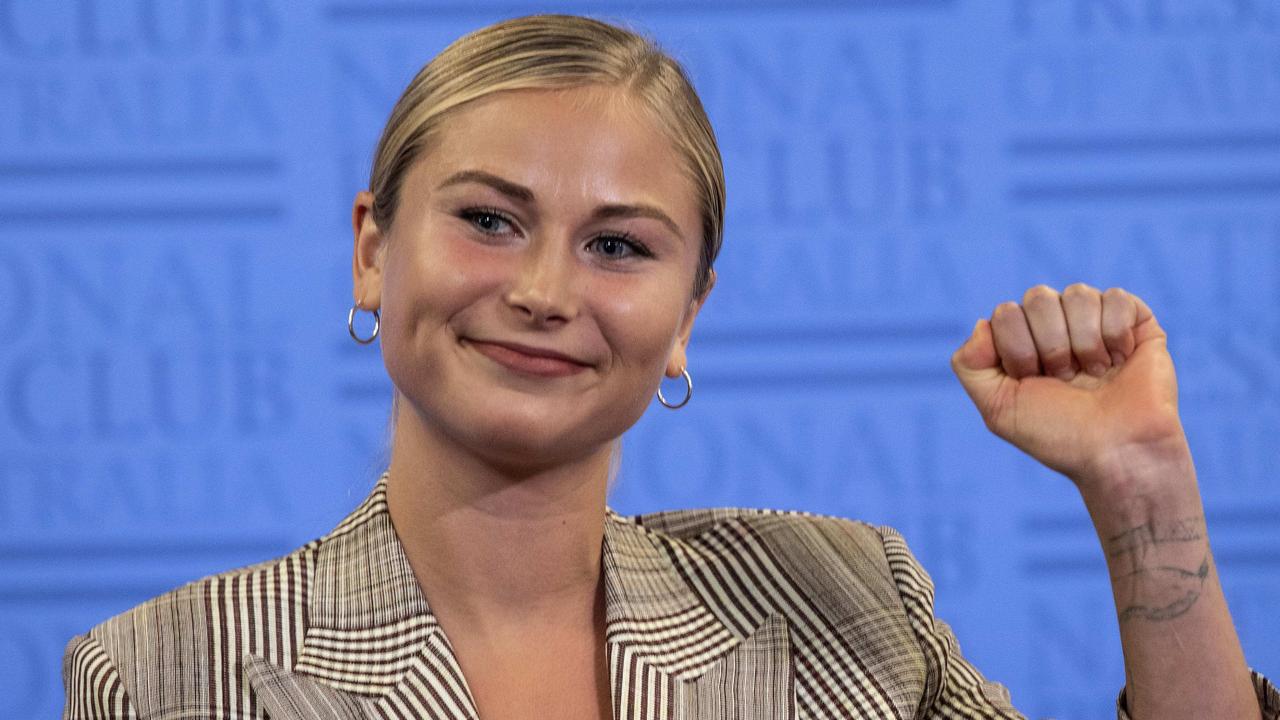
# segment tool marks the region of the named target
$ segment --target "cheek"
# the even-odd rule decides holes
[[[501,278],[501,267],[475,243],[437,231],[407,238],[388,259],[384,279],[382,349],[384,363],[393,381],[407,394],[414,396],[414,390],[434,385],[440,381],[444,366],[440,363],[456,340],[458,330],[467,326],[467,315],[475,312],[481,300]]]
[[[418,239],[396,260],[388,274],[387,285],[397,305],[396,310],[402,321],[412,324],[445,321],[464,310],[475,300],[501,281],[502,267],[481,245],[441,231]]]
[[[597,318],[605,335],[610,339],[620,361],[631,366],[642,367],[654,374],[654,382],[658,380],[673,345],[684,304],[674,300],[670,293],[657,289],[637,293],[635,289],[607,288],[596,294],[602,299],[597,305]]]

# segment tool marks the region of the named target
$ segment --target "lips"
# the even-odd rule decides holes
[[[468,340],[470,344],[481,354],[511,370],[525,374],[549,377],[566,376],[587,369],[590,365],[573,357],[557,351],[514,343],[484,340]]]

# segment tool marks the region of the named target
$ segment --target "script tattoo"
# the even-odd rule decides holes
[[[1206,548],[1198,567],[1187,567],[1185,557],[1191,543],[1203,543],[1207,534],[1203,516],[1195,516],[1162,523],[1151,522],[1132,528],[1109,539],[1106,545],[1119,595],[1127,595],[1120,604],[1119,615],[1121,622],[1137,619],[1152,621],[1170,620],[1184,614],[1198,601],[1210,571],[1210,559]]]

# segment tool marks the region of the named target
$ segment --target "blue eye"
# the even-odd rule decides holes
[[[645,257],[652,257],[652,253],[641,243],[623,235],[606,235],[595,238],[588,245],[595,248],[601,254],[610,259],[621,259],[634,256]]]
[[[461,211],[459,215],[485,234],[499,234],[504,232],[504,226],[510,227],[511,223],[503,214],[493,210],[482,208],[473,208]]]

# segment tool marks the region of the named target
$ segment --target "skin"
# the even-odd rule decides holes
[[[1145,719],[1260,718],[1260,711],[1209,548],[1203,508],[1189,447],[1178,415],[1176,379],[1164,332],[1142,298],[1115,287],[1104,292],[1084,284],[1073,284],[1060,293],[1044,285],[1030,288],[1019,303],[999,304],[990,319],[979,320],[969,338],[952,356],[952,367],[991,431],[1072,480],[1079,489],[1107,558],[1125,657],[1127,702],[1131,717]]]
[[[697,196],[671,143],[632,99],[612,89],[593,88],[504,92],[471,104],[445,123],[434,147],[409,170],[393,227],[385,233],[371,220],[372,195],[360,192],[353,207],[355,292],[358,305],[381,310],[381,342],[386,368],[400,394],[387,492],[390,514],[411,565],[461,664],[481,717],[609,717],[601,556],[608,461],[616,439],[646,410],[663,375],[679,377],[694,319],[706,296],[691,297],[702,240]],[[571,375],[547,378],[514,371],[484,354],[482,340],[514,342],[569,354],[588,366]],[[598,215],[603,206],[647,207],[649,214]],[[493,185],[517,184],[532,197],[520,198]],[[542,669],[550,663],[565,670],[549,681]],[[492,177],[456,181],[462,172],[483,172]]]
[[[696,195],[669,140],[635,101],[615,89],[503,92],[470,104],[447,121],[427,153],[408,172],[393,228],[376,227],[370,193],[358,193],[353,207],[355,300],[363,309],[381,309],[381,347],[388,372],[399,394],[388,491],[391,518],[416,576],[453,647],[481,717],[610,717],[600,560],[609,459],[615,441],[647,408],[662,376],[679,377],[692,327],[706,295],[691,297],[701,240]],[[1108,558],[1125,656],[1129,707],[1134,718],[1258,718],[1258,707],[1210,554],[1193,464],[1177,412],[1176,383],[1163,332],[1145,302],[1128,292],[1073,285],[1061,293],[1040,285],[981,321],[952,358],[952,368],[993,432],[1075,481]],[[530,375],[497,361],[486,340],[522,343],[571,355],[585,367],[561,376]],[[635,255],[621,233],[647,246],[653,256]],[[601,217],[600,209],[621,204],[634,212]],[[669,223],[633,211],[637,205],[662,214]]]

